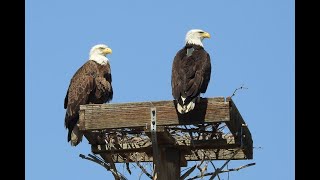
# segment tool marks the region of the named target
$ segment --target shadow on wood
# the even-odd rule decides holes
[[[189,124],[200,123],[204,123],[205,121],[206,113],[208,104],[208,100],[205,98],[201,98],[200,103],[197,102],[194,109],[193,110],[189,112],[184,114],[180,114],[177,110],[177,101],[175,100],[173,101],[175,109],[176,109],[177,116],[179,121],[179,124]]]

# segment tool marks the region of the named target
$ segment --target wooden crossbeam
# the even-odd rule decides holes
[[[156,107],[157,111],[157,126],[166,126],[184,124],[209,123],[218,122],[225,122],[230,120],[229,106],[229,102],[225,102],[224,97],[218,97],[216,98],[201,98],[200,102],[196,104],[195,109],[189,113],[185,114],[177,114],[175,101],[164,101],[142,102],[130,103],[108,104],[95,104],[81,105],[80,108],[79,129],[84,131],[87,130],[92,130],[116,128],[139,127],[150,127],[150,107]]]

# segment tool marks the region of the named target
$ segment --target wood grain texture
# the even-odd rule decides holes
[[[179,114],[176,110],[176,105],[175,101],[166,101],[144,102],[129,103],[109,104],[100,104],[80,105],[80,113],[79,124],[80,130],[93,130],[113,128],[140,127],[150,127],[150,107],[157,107],[157,125],[159,126],[163,125],[194,124],[206,122],[225,122],[230,120],[229,106],[229,102],[225,102],[223,97],[216,98],[202,98],[193,111],[186,114]]]
[[[159,165],[160,165],[159,169],[159,173],[157,176],[157,180],[178,180],[180,177],[180,163],[181,165],[180,156],[180,151],[174,148],[161,148],[161,145],[160,148],[160,161]]]

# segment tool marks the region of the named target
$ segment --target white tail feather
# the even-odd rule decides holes
[[[178,102],[177,106],[177,109],[180,114],[184,114],[189,112],[194,109],[196,100],[198,98],[193,98],[195,99],[191,99],[193,100],[189,102],[189,104],[181,106]],[[185,98],[182,98],[182,99],[184,103]]]
[[[77,125],[75,126],[74,127],[71,133],[71,141],[70,141],[72,146],[76,146],[82,141],[82,137],[83,135],[81,131],[80,131],[78,126]]]

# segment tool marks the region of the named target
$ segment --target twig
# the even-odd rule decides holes
[[[179,172],[181,173],[188,170],[192,168],[193,167],[188,167],[184,169]]]
[[[90,154],[87,156],[91,156],[89,157],[84,156],[86,155],[80,154],[79,157],[81,157],[83,159],[89,160],[98,164],[102,166],[108,170],[109,171],[111,171],[116,180],[127,180],[127,178],[125,176],[111,168],[110,165],[109,165],[103,161],[102,161],[97,157],[94,156]]]
[[[131,176],[131,171],[129,165],[129,163],[125,163],[126,165],[126,169],[129,173]]]
[[[192,128],[188,129],[180,128],[169,128],[172,130],[178,130],[182,132],[198,132],[209,133],[212,131],[201,130],[198,128]]]
[[[239,166],[241,167],[225,170],[222,170],[217,174],[222,173],[233,171],[237,171],[244,168],[255,165],[255,163],[251,163],[243,166]],[[196,179],[201,178],[201,175],[196,175],[198,176],[195,176],[191,178],[187,179],[188,180],[192,180]],[[216,172],[210,172],[212,173],[207,173],[203,175],[203,177],[205,176],[209,176],[214,174]]]
[[[105,163],[105,161],[101,158],[95,155],[89,154],[87,155],[92,158],[97,160],[98,161],[103,162],[101,163]],[[111,169],[111,166],[110,167]]]
[[[237,171],[244,168],[255,165],[257,163],[250,163],[246,165],[245,165],[235,168],[225,170],[221,170],[220,173],[229,172],[233,171]]]
[[[141,165],[140,164],[137,160],[136,162],[137,166],[141,169],[144,174],[146,174],[146,176],[148,176],[151,180],[153,178],[151,174],[147,172],[147,170]]]
[[[213,163],[212,162],[211,160],[210,162],[214,168],[216,172],[216,170],[217,170]],[[206,155],[209,159],[210,159],[205,153],[202,149],[204,156],[203,155],[204,159]],[[217,174],[219,180],[220,180],[219,174]],[[202,173],[202,177],[204,177],[204,173]],[[208,165],[208,164],[209,163],[205,164]],[[216,155],[216,157],[217,157],[217,156]]]
[[[214,168],[215,171],[217,171],[217,169],[211,160],[210,162]],[[219,180],[220,180],[220,177],[218,173],[217,176]]]
[[[194,142],[194,141],[193,137],[192,132],[189,131],[189,135],[191,139],[191,143],[193,147],[195,147]],[[186,125],[183,126],[187,129],[188,129]]]
[[[183,180],[187,177],[194,171],[197,166],[197,164],[192,167],[185,173],[180,177],[180,180]]]
[[[201,167],[200,174],[201,178],[203,178],[203,176],[207,170],[208,163],[206,160],[206,163],[202,169]]]
[[[202,149],[203,156],[201,161],[200,164],[197,165],[197,169],[200,171],[200,175],[203,175],[206,170],[207,163],[202,169],[201,166],[203,163],[205,159],[206,155],[204,151]]]
[[[206,155],[204,151],[202,150],[203,155],[202,159],[200,163],[197,167],[200,171],[202,169],[199,169],[203,162],[204,162]]]
[[[141,173],[140,172],[138,180],[140,180],[143,174],[144,174],[142,170]]]
[[[234,153],[221,167],[222,168],[218,168],[217,171],[214,172],[212,176],[211,176],[209,180],[213,180],[213,179],[216,175],[220,173],[220,172],[230,161],[241,149],[237,149]]]
[[[152,180],[157,180],[157,178],[158,174],[156,170],[156,166],[153,166],[153,170],[152,173],[153,171],[153,176]]]
[[[241,86],[241,87],[234,90],[234,91],[230,98],[233,98],[231,97],[235,96],[236,91],[242,89],[249,89],[247,88],[242,85]]]
[[[83,158],[81,159],[86,159],[99,164],[100,165],[104,167],[108,170],[110,170],[111,169],[109,165],[105,163],[95,159],[84,156],[86,155],[80,154],[79,157]]]

